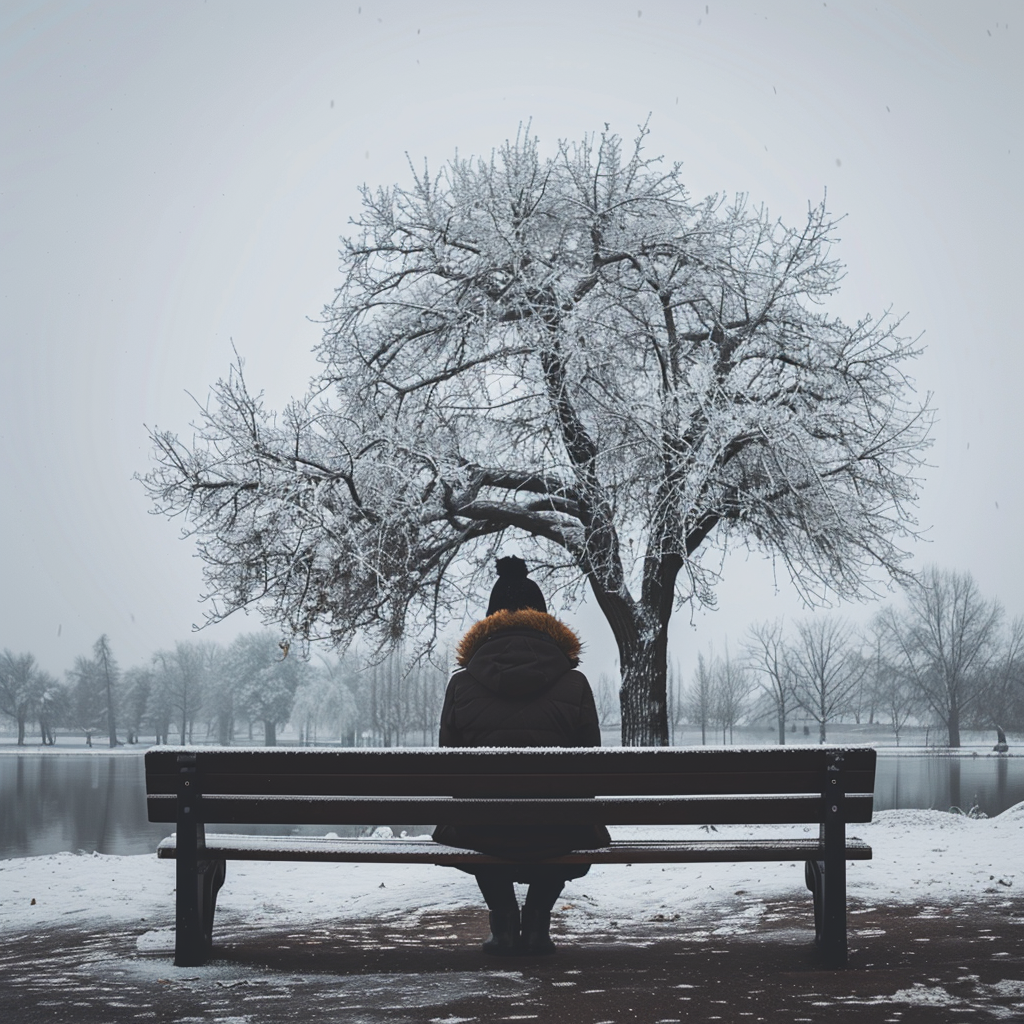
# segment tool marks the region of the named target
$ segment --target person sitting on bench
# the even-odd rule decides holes
[[[441,715],[439,742],[442,747],[588,747],[602,744],[594,697],[585,675],[577,669],[581,643],[571,628],[547,613],[545,600],[522,558],[511,556],[496,560],[498,579],[492,590],[486,617],[469,628],[456,650],[458,669],[448,683]],[[503,825],[440,825],[432,836],[437,842],[524,863],[513,865],[487,865],[459,868],[475,875],[488,909],[491,933],[482,948],[491,955],[549,954],[555,949],[549,933],[551,911],[567,880],[585,876],[591,865],[548,865],[529,862],[610,844],[607,828],[597,825],[501,826]],[[527,883],[530,887],[520,915],[513,882]]]

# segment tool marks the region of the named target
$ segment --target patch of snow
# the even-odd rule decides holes
[[[1001,902],[1018,890],[1024,841],[1024,803],[995,817],[979,821],[938,811],[900,810],[878,812],[873,822],[849,827],[848,832],[872,845],[875,859],[848,864],[848,888],[853,904],[880,905],[923,903],[932,908],[955,901]],[[243,924],[302,925],[341,918],[396,918],[481,903],[474,877],[462,872],[432,865],[230,862],[218,902],[218,927]],[[789,897],[807,901],[802,862],[598,865],[586,876],[569,883],[564,896],[568,924],[579,933],[609,928],[612,922],[650,922],[652,915],[667,922],[713,907],[720,935],[748,929],[766,901]],[[0,861],[0,930],[10,932],[89,921],[112,921],[126,927],[145,926],[142,943],[163,943],[174,919],[174,864],[154,857],[62,854]],[[714,839],[802,838],[817,831],[816,826],[717,826]],[[697,827],[641,828],[621,825],[610,830],[616,838],[710,838]]]
[[[905,1003],[921,1006],[950,1006],[961,1005],[963,1001],[953,996],[940,986],[932,988],[920,983],[915,983],[911,988],[896,991],[892,996],[888,997],[888,1001]]]

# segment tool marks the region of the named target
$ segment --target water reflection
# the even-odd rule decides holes
[[[966,812],[975,807],[991,817],[1024,799],[1024,758],[1001,756],[960,757],[943,755],[894,757],[880,755],[876,775],[875,810],[904,807],[929,808],[947,811],[952,807]]]
[[[22,755],[0,757],[0,856],[7,857],[68,850],[112,852],[135,846],[141,841],[148,843],[144,790],[143,759],[133,756],[80,756]]]
[[[0,755],[0,859],[68,851],[132,854],[149,853],[173,827],[148,822],[145,801],[144,763],[141,755],[73,755],[45,754]],[[946,809],[956,806],[966,811],[975,805],[991,816],[1024,799],[1024,757],[885,756],[879,756],[875,792],[875,810],[903,807]],[[219,831],[323,834],[324,829],[263,828],[218,826]],[[359,834],[360,828],[339,826],[334,829],[340,835]]]

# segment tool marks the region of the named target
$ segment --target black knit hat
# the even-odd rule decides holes
[[[499,578],[492,589],[486,615],[490,616],[500,610],[516,611],[522,609],[533,609],[543,612],[547,611],[545,599],[540,589],[534,581],[528,579],[528,569],[525,561],[515,555],[497,559],[496,566]]]

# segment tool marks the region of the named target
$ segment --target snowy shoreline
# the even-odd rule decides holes
[[[1019,901],[1024,880],[1024,802],[995,817],[977,820],[936,810],[877,811],[871,824],[850,826],[849,832],[873,846],[874,860],[849,864],[848,886],[852,909],[863,905],[973,903],[999,905]],[[436,912],[480,903],[474,879],[465,873],[426,865],[330,864],[231,862],[217,908],[220,921],[272,927],[310,926],[320,921]],[[569,884],[564,895],[566,926],[581,933],[613,922],[638,924],[710,913],[720,919],[719,928],[748,927],[766,901],[797,897],[808,900],[801,864],[731,864],[595,866],[586,877]],[[142,931],[165,930],[174,924],[174,867],[151,854],[132,856],[59,854],[0,861],[0,934],[101,922]],[[757,838],[759,834],[801,837],[811,826],[766,827],[721,826],[717,838]],[[658,830],[618,827],[611,830],[615,836],[707,837],[698,827],[675,827]]]

